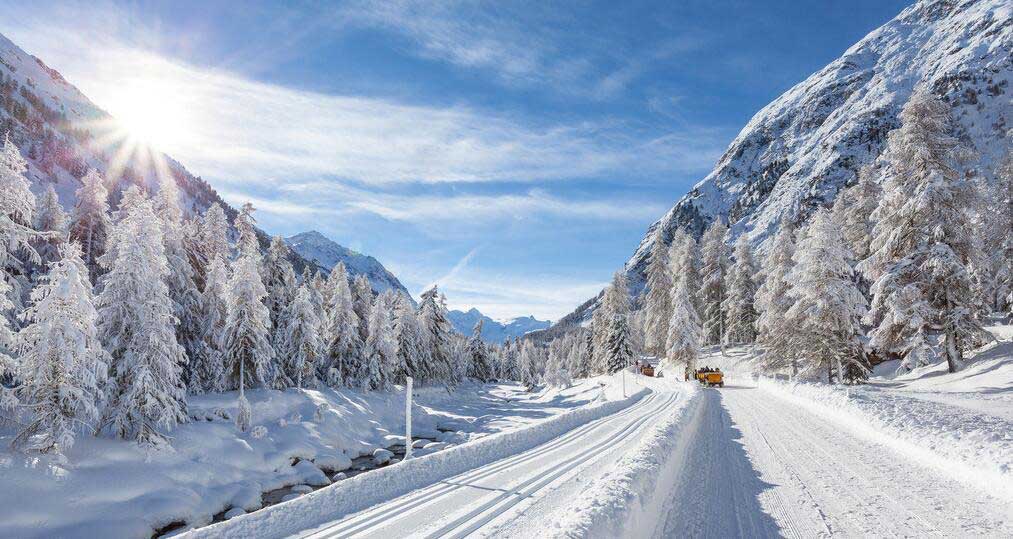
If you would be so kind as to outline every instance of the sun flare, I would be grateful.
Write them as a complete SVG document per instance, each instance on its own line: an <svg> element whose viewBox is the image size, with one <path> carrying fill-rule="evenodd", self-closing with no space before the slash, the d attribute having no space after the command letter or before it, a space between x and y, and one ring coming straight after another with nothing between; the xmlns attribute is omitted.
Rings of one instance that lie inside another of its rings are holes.
<svg viewBox="0 0 1013 539"><path fill-rule="evenodd" d="M153 146L157 150L170 152L173 147L177 147L186 136L186 112L179 95L169 90L170 86L155 80L133 80L123 85L119 94L109 102L109 112L123 128L126 138L135 139L135 143Z"/></svg>

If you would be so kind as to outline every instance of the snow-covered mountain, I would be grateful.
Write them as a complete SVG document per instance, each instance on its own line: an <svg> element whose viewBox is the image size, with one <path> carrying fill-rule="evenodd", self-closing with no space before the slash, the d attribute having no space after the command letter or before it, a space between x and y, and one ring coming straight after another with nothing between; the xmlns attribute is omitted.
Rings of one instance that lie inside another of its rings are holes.
<svg viewBox="0 0 1013 539"><path fill-rule="evenodd" d="M533 331L543 330L552 325L550 321L539 320L531 316L518 317L504 322L497 321L483 314L478 309L473 308L467 311L453 310L449 311L448 317L457 332L470 336L475 325L479 320L483 320L482 339L488 343L502 344L505 340L522 336Z"/></svg>
<svg viewBox="0 0 1013 539"><path fill-rule="evenodd" d="M350 275L366 275L370 282L374 291L381 292L391 289L400 291L410 296L408 291L399 280L378 261L371 256L362 254L347 248L333 241L317 231L308 231L286 238L287 242L295 253L329 271L340 262L344 263Z"/></svg>
<svg viewBox="0 0 1013 539"><path fill-rule="evenodd" d="M759 111L738 134L711 172L676 203L672 209L650 227L636 251L625 266L635 296L642 292L647 261L654 246L655 231L660 227L667 241L677 229L687 229L698 236L717 217L729 222L733 237L744 233L759 244L775 230L783 217L800 223L817 207L831 203L841 188L853 182L860 167L875 160L883 149L887 133L898 126L898 113L915 89L927 88L952 105L958 133L978 154L968 165L988 177L998 156L1008 147L1013 126L1013 87L1013 4L1007 0L921 0L852 46L839 58L801 82ZM597 304L592 299L559 322L559 327L584 322Z"/></svg>

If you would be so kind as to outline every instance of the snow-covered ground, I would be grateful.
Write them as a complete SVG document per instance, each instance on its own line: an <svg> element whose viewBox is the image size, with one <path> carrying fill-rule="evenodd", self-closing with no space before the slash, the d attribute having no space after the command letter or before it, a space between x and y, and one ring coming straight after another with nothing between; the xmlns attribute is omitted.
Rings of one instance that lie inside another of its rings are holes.
<svg viewBox="0 0 1013 539"><path fill-rule="evenodd" d="M0 474L4 479L0 494L0 537L146 537L171 523L210 524L213 515L232 508L255 510L263 504L261 493L287 486L303 484L315 487L331 483L330 476L350 466L352 459L395 444L404 444L404 393L366 393L328 390L248 391L253 409L253 431L240 434L229 419L235 407L235 393L190 398L190 414L199 419L173 430L172 451L147 455L131 442L81 436L63 462L54 462L10 451L11 429L0 429ZM528 393L515 384L466 385L451 395L439 388L417 389L412 435L446 442L442 448L539 422L599 400L620 398L619 389L608 388L604 395L598 380L587 380L567 389Z"/></svg>

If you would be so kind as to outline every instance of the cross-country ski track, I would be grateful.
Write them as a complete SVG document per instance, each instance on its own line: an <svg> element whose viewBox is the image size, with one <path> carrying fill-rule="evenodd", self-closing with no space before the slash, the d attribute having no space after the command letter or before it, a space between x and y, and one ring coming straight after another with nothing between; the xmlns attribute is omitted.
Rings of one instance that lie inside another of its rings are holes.
<svg viewBox="0 0 1013 539"><path fill-rule="evenodd" d="M651 393L614 413L584 424L531 449L476 468L374 506L333 520L301 531L296 536L313 539L356 537L492 537L615 536L617 530L630 537L1013 537L1013 504L918 463L893 449L784 398L749 384L730 384L721 389L699 389L669 380L650 380ZM615 511L617 519L627 519L607 530L568 521L568 515L613 511L610 505L588 500L587 492L611 488L626 457L644 443L645 435L673 414L681 414L676 442L651 472L652 482L627 481L618 499L637 508ZM630 482L649 486L630 495ZM273 533L267 521L267 536L288 535Z"/></svg>

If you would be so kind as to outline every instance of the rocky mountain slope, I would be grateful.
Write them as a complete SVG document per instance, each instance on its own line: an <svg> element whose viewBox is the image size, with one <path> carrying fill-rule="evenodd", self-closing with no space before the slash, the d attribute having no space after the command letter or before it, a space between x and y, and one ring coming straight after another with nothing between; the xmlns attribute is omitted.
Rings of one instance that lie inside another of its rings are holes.
<svg viewBox="0 0 1013 539"><path fill-rule="evenodd" d="M402 292L410 297L410 293L397 278L372 256L362 254L347 248L333 241L316 231L308 231L285 239L295 253L329 271L340 262L343 262L351 275L366 275L370 282L374 291L381 292L392 289Z"/></svg>
<svg viewBox="0 0 1013 539"><path fill-rule="evenodd" d="M471 335L475 325L479 320L483 320L482 338L486 343L502 344L505 340L523 336L534 331L544 330L550 326L552 322L535 319L531 316L520 317L504 322L497 321L483 314L473 307L468 311L452 310L448 312L448 317L456 331L465 335Z"/></svg>
<svg viewBox="0 0 1013 539"><path fill-rule="evenodd" d="M1008 148L1013 127L1013 87L1013 4L1007 0L921 0L847 50L842 56L795 86L758 112L739 133L711 172L650 227L636 251L625 266L634 296L643 290L644 274L657 229L662 228L666 242L677 229L687 229L698 236L713 219L722 218L731 225L732 235L746 234L758 245L776 229L783 218L803 222L817 206L830 204L841 188L853 182L860 167L875 160L881 152L888 132L898 126L898 113L914 90L926 87L951 105L959 134L978 154L968 165L988 178L999 155ZM587 321L596 304L593 299L559 322L559 327Z"/></svg>

